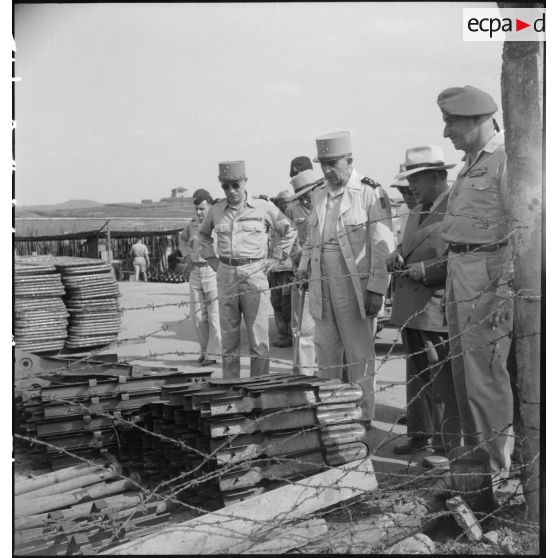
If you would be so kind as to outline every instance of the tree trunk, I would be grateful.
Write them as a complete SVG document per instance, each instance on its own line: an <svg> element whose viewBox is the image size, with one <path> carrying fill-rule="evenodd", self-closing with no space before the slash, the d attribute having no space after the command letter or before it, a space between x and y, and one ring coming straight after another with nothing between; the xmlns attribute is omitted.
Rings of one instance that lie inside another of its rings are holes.
<svg viewBox="0 0 558 558"><path fill-rule="evenodd" d="M517 378L519 398L519 423L515 425L517 439L523 460L522 477L528 521L539 522L540 410L541 293L542 287L541 263L542 259L542 245L543 111L544 42L504 42L501 83L511 211L516 231L514 237L516 251L514 261L514 282L517 293L514 310L514 331L516 340ZM506 3L497 3L502 8L518 6Z"/></svg>

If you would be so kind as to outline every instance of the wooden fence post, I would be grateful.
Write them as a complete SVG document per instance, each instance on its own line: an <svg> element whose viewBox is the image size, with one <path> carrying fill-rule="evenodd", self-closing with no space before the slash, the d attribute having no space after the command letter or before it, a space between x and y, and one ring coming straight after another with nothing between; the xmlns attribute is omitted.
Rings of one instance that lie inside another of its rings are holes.
<svg viewBox="0 0 558 558"><path fill-rule="evenodd" d="M527 521L539 522L540 411L541 289L542 236L543 124L544 109L543 92L544 58L544 42L504 42L501 80L505 142L508 165L508 183L510 191L510 209L516 229L514 240L516 248L514 263L514 285L519 294L515 299L514 318L519 398L519 423L515 427L523 461L522 478L527 511ZM498 2L500 8L519 7L516 3ZM544 7L532 4L528 7Z"/></svg>

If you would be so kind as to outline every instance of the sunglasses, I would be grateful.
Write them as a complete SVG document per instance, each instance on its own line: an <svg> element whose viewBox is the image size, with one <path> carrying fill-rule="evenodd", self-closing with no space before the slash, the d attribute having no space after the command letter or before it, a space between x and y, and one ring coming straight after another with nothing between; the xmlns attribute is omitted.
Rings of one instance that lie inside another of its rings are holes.
<svg viewBox="0 0 558 558"><path fill-rule="evenodd" d="M231 188L235 190L239 190L241 186L239 183L235 182L231 183L224 183L221 185L223 190L225 190L225 191Z"/></svg>

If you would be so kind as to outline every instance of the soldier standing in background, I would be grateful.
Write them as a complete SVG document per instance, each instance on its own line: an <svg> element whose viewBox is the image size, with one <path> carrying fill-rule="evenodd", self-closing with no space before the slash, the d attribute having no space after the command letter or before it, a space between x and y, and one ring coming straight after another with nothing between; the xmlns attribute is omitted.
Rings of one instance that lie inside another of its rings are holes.
<svg viewBox="0 0 558 558"><path fill-rule="evenodd" d="M296 226L298 237L298 251L293 257L293 270L296 275L302 252L302 247L306 241L308 229L308 219L312 209L311 197L313 190L324 182L324 178L314 171L310 160L305 157L296 157L291 164L291 182L294 192L287 209L286 214ZM316 359L314 341L315 322L310 312L309 299L306 292L308 287L305 283L292 288L291 306L292 312L291 324L293 331L297 331L298 341L295 347L296 354L292 356L298 373L309 375L314 375ZM302 162L310 166L298 172L296 164ZM304 301L301 309L301 300L304 295Z"/></svg>
<svg viewBox="0 0 558 558"><path fill-rule="evenodd" d="M363 424L369 428L374 415L374 386L375 352L373 338L376 319L389 283L386 261L394 246L389 199L378 183L360 175L353 167L351 140L349 132L336 132L316 139L318 159L327 182L315 190L312 198L313 208L309 220L309 229L297 276L299 280L305 279L310 271L309 293L311 313L315 320L315 344L318 367L318 376L358 383L364 392L361 402Z"/></svg>
<svg viewBox="0 0 558 558"><path fill-rule="evenodd" d="M271 344L275 346L283 348L292 346L291 313L291 290L294 277L292 269L292 262L290 258L286 258L269 270L268 276L270 291L270 300L273 308L276 327L279 335L279 339ZM272 200L282 213L286 213L287 205L291 194L288 190L282 191ZM272 258L281 259L281 253L276 253L279 247L280 240L280 236L276 231L272 230L270 240L270 253Z"/></svg>
<svg viewBox="0 0 558 558"><path fill-rule="evenodd" d="M203 367L218 363L214 356L221 354L221 340L216 273L201 256L198 230L213 202L211 195L205 189L197 189L192 196L196 214L179 236L179 247L190 272L189 278L190 292L190 310L201 350L198 361Z"/></svg>
<svg viewBox="0 0 558 558"><path fill-rule="evenodd" d="M498 107L489 94L472 86L446 88L437 98L445 125L443 135L451 140L455 148L465 152L464 163L449 195L448 212L442 223L442 237L449 245L446 311L451 347L452 365L465 444L472 446L480 445L489 451L493 473L507 478L514 444L513 429L513 401L509 375L506 366L512 328L513 292L510 285L513 275L513 248L511 240L510 196L506 180L506 157L504 139L493 117Z"/></svg>
<svg viewBox="0 0 558 558"><path fill-rule="evenodd" d="M130 250L129 254L132 259L135 273L135 280L139 282L140 272L143 274L144 280L147 283L147 269L150 265L149 258L149 253L147 248L143 242L142 238L138 237Z"/></svg>
<svg viewBox="0 0 558 558"><path fill-rule="evenodd" d="M199 230L201 254L217 273L217 280L223 355L223 377L228 378L240 377L240 326L242 314L246 325L251 358L250 375L257 376L269 373L269 345L268 322L269 306L267 272L279 260L267 260L268 232L271 228L279 234L277 253L284 259L289 255L296 237L296 232L289 220L272 202L252 198L245 189L247 180L244 161L219 162L219 180L227 198L213 205ZM212 230L216 233L219 258L214 251Z"/></svg>

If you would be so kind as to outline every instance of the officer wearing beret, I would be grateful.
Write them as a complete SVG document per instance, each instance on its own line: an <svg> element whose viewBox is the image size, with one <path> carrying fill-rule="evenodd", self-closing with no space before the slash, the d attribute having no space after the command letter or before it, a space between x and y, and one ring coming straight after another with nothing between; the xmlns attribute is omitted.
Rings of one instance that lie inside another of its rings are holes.
<svg viewBox="0 0 558 558"><path fill-rule="evenodd" d="M437 98L445 125L443 135L451 140L457 150L465 151L464 162L448 199L448 212L442 223L442 237L449 245L445 308L451 345L452 365L465 444L474 446L480 443L490 452L493 471L505 477L509 469L514 442L512 426L512 393L506 363L510 346L509 334L512 330L512 307L510 283L513 274L509 198L506 180L506 156L503 136L493 118L498 106L489 94L473 86L446 88Z"/></svg>
<svg viewBox="0 0 558 558"><path fill-rule="evenodd" d="M240 323L242 314L247 328L251 359L250 376L256 376L269 373L269 345L268 324L269 302L267 272L279 259L271 261L267 259L268 233L271 228L279 234L278 249L281 259L288 257L296 237L296 232L289 220L274 204L263 199L253 199L246 190L247 180L244 161L220 162L218 178L227 198L214 204L200 227L199 233L202 255L217 273L217 280L223 355L223 377L228 378L240 378ZM217 258L213 245L212 230L216 233L219 256Z"/></svg>
<svg viewBox="0 0 558 558"><path fill-rule="evenodd" d="M187 263L190 272L189 276L190 294L190 310L201 351L198 361L203 367L218 363L214 356L221 354L221 340L216 274L201 255L198 234L200 226L213 203L212 197L206 189L197 189L193 195L193 199L196 215L187 225L179 236L179 247Z"/></svg>
<svg viewBox="0 0 558 558"><path fill-rule="evenodd" d="M319 377L341 379L345 370L345 380L360 384L363 390L361 405L363 422L368 428L374 415L374 379L375 353L373 340L376 317L382 306L389 281L385 258L393 251L394 240L391 228L391 211L388 197L378 183L359 174L353 167L351 139L349 132L335 132L316 139L318 159L326 180L325 184L317 187L312 198L313 208L310 216L308 233L297 276L301 279L310 271L309 292L311 313L315 320L315 344Z"/></svg>

